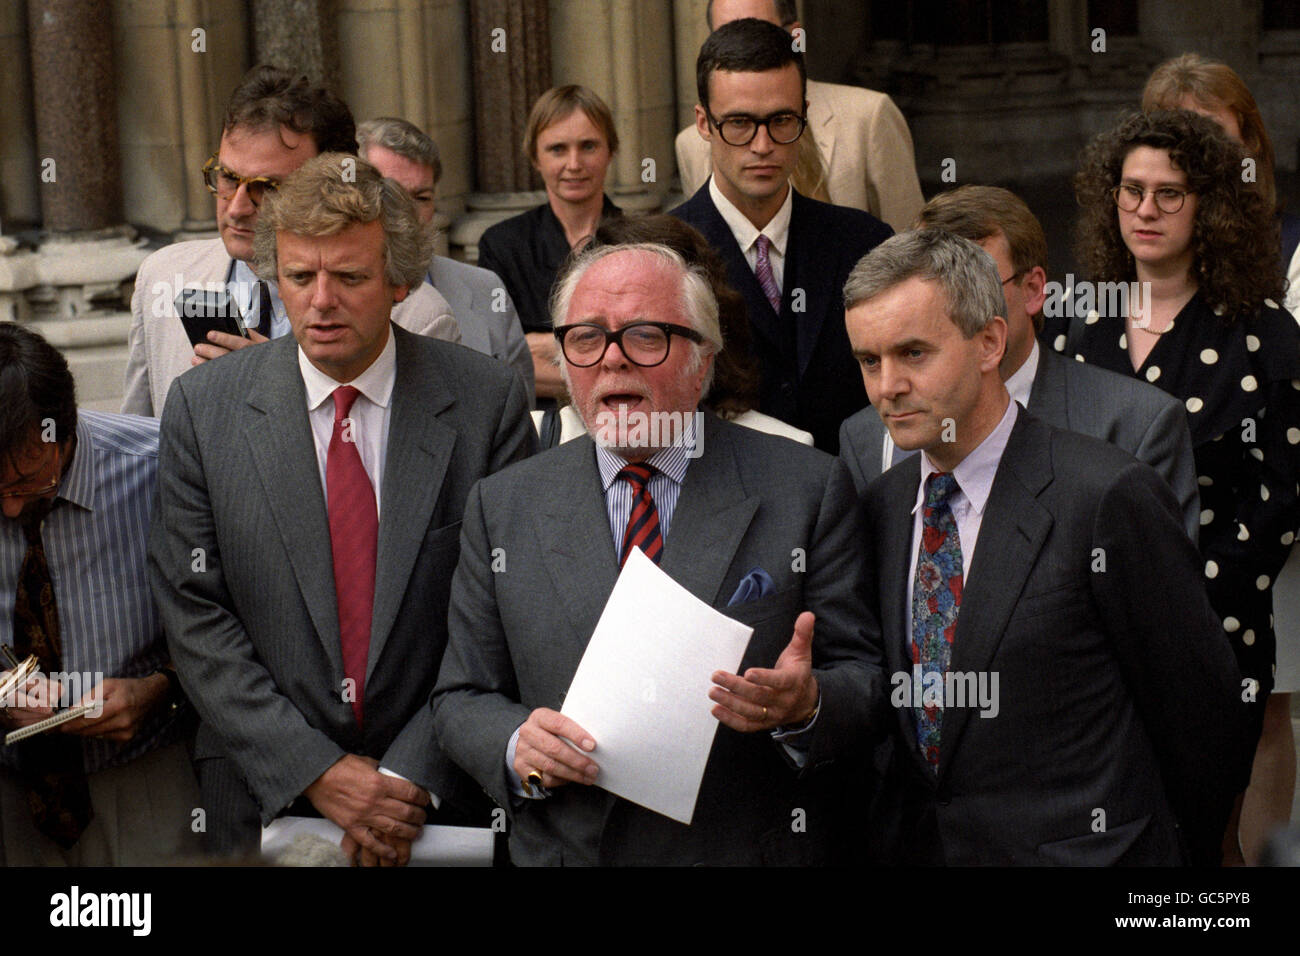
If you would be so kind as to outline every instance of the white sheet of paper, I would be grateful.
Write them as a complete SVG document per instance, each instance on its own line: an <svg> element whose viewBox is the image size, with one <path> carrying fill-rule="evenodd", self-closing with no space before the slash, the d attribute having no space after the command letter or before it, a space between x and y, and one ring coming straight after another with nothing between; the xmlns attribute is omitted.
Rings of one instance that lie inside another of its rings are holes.
<svg viewBox="0 0 1300 956"><path fill-rule="evenodd" d="M736 672L753 631L692 596L635 547L616 583L565 697L562 712L589 732L597 744L592 756L601 769L595 783L608 791L687 825L691 822L701 780L718 725L708 695L714 670Z"/></svg>
<svg viewBox="0 0 1300 956"><path fill-rule="evenodd" d="M493 835L491 830L482 828L424 825L420 836L411 845L410 866L491 866L493 855ZM299 835L305 834L323 839L338 848L344 835L342 829L328 819L287 816L275 820L262 831L261 850L263 858L274 864L287 851L291 849Z"/></svg>

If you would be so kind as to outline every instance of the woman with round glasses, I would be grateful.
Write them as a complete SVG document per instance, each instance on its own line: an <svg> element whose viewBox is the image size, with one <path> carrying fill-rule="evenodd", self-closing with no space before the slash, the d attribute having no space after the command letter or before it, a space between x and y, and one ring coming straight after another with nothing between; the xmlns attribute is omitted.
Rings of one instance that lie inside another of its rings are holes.
<svg viewBox="0 0 1300 956"><path fill-rule="evenodd" d="M1263 729L1255 757L1250 786L1242 802L1240 841L1244 861L1256 863L1271 832L1290 821L1296 781L1296 752L1291 717L1291 694L1300 691L1300 548L1292 546L1289 558L1274 585L1274 625L1277 639L1275 685L1265 707ZM1270 207L1278 207L1274 174L1274 150L1260 110L1248 86L1228 65L1188 52L1160 64L1149 77L1142 98L1143 110L1183 108L1210 118L1254 160L1256 187ZM1294 314L1300 309L1300 217L1280 211L1282 247L1280 260L1288 280L1287 297L1281 304Z"/></svg>
<svg viewBox="0 0 1300 956"><path fill-rule="evenodd" d="M600 97L586 87L570 85L549 89L534 103L525 128L523 150L544 181L548 202L529 211L496 224L484 232L479 242L479 266L495 272L502 278L518 312L533 357L537 397L549 405L565 392L556 361L556 342L551 332L549 301L556 276L572 249L595 232L600 219L622 213L604 194L606 174L619 142L610 110Z"/></svg>
<svg viewBox="0 0 1300 956"><path fill-rule="evenodd" d="M1245 677L1259 681L1250 751L1259 735L1265 699L1273 683L1274 632L1271 619L1272 587L1300 523L1300 328L1278 304L1284 294L1273 211L1253 184L1243 181L1243 152L1207 118L1181 110L1134 114L1090 143L1074 185L1079 205L1078 252L1094 283L1135 283L1120 301L1122 314L1100 314L1104 297L1076 326L1069 343L1077 357L1157 385L1184 402L1192 435L1201 504L1200 549L1204 558L1206 587ZM1243 789L1249 778L1250 754L1244 754L1238 777ZM1160 568L1125 570L1149 575L1158 588Z"/></svg>

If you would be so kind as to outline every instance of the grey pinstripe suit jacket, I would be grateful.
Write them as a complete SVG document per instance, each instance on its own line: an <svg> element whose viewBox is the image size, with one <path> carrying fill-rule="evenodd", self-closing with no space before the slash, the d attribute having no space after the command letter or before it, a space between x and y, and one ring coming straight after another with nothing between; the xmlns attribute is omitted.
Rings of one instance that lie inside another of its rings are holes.
<svg viewBox="0 0 1300 956"><path fill-rule="evenodd" d="M344 753L368 755L427 789L439 782L450 799L446 760L435 741L428 700L445 645L447 599L466 497L476 480L531 452L535 445L523 384L507 367L468 349L414 335L394 325L396 369L382 496L372 636L365 685L366 721L358 728L341 693L343 674L326 509L293 337L232 354L180 376L172 385L162 420L158 502L149 546L155 594L182 684L202 717L196 752L214 847L242 846L255 836L256 817L267 823Z"/></svg>

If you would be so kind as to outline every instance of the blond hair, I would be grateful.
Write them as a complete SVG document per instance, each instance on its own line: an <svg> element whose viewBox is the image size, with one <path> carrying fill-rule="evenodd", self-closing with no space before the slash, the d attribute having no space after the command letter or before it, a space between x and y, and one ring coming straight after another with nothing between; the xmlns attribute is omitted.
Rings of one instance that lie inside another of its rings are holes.
<svg viewBox="0 0 1300 956"><path fill-rule="evenodd" d="M354 156L329 152L308 160L273 194L268 194L259 216L254 238L254 269L262 279L275 280L277 272L277 230L314 238L337 234L351 225L382 221L385 244L385 277L390 285L414 287L424 280L433 251L433 237L421 226L412 200L396 182L383 178L372 165Z"/></svg>

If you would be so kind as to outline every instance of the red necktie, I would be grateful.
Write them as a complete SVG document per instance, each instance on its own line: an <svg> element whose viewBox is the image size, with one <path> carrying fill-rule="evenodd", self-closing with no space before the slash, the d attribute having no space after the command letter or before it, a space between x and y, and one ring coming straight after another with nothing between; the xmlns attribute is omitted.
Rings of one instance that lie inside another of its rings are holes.
<svg viewBox="0 0 1300 956"><path fill-rule="evenodd" d="M353 386L342 386L334 390L335 412L334 428L327 455L326 474L330 534L345 679L352 680L355 691L352 706L358 725L362 723L364 682L368 657L374 600L378 521L375 493L358 451L355 424L348 416L353 403L360 393Z"/></svg>
<svg viewBox="0 0 1300 956"><path fill-rule="evenodd" d="M642 462L625 466L617 476L628 481L633 486L633 500L620 554L620 568L625 563L633 547L640 547L646 555L658 565L662 556L663 544L657 508L649 492L648 482L657 469Z"/></svg>

